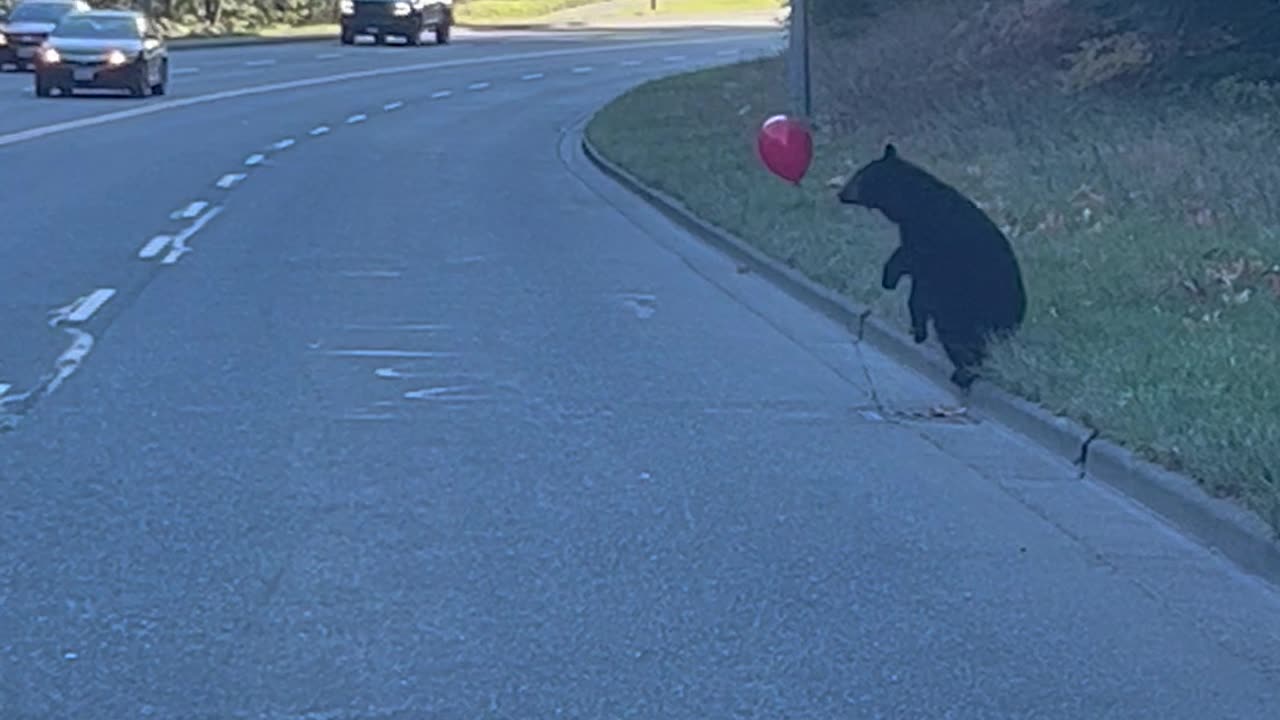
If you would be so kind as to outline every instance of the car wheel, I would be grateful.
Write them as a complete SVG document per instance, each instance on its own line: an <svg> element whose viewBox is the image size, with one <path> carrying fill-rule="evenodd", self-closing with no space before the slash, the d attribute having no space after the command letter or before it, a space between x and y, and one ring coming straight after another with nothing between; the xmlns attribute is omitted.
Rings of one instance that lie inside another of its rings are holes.
<svg viewBox="0 0 1280 720"><path fill-rule="evenodd" d="M446 20L435 27L435 35L437 44L448 44L450 40L451 30L451 22Z"/></svg>
<svg viewBox="0 0 1280 720"><path fill-rule="evenodd" d="M350 45L354 44L355 36L353 32L345 30L341 32L340 39L341 44L346 45Z"/></svg>
<svg viewBox="0 0 1280 720"><path fill-rule="evenodd" d="M37 97L49 97L51 93L51 87L43 74L37 72L35 75L35 83L34 92Z"/></svg>
<svg viewBox="0 0 1280 720"><path fill-rule="evenodd" d="M374 43L377 45L384 45L386 40L385 35L379 34L374 37Z"/></svg>
<svg viewBox="0 0 1280 720"><path fill-rule="evenodd" d="M135 67L132 77L129 84L129 92L132 97L146 97L151 90L146 63L138 63Z"/></svg>
<svg viewBox="0 0 1280 720"><path fill-rule="evenodd" d="M166 94L167 83L169 75L167 60L162 61L159 82L151 87L152 94L158 96L162 96Z"/></svg>

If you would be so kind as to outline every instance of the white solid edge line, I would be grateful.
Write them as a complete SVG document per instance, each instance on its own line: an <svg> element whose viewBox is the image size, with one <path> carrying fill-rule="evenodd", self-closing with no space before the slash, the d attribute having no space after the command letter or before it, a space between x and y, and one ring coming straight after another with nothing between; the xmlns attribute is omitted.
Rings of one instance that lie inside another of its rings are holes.
<svg viewBox="0 0 1280 720"><path fill-rule="evenodd" d="M233 89L185 98L170 100L0 135L0 146L5 146L65 132L173 110L231 99L338 83L347 81L430 70L550 58L644 50L666 47L710 45L761 39L759 34L744 35L724 37L623 44L592 48L570 48L524 53L514 53L475 58L438 61L341 73Z"/></svg>
<svg viewBox="0 0 1280 720"><path fill-rule="evenodd" d="M65 319L70 322L80 323L89 320L110 298L116 294L116 290L112 288L98 288L89 295L68 314Z"/></svg>
<svg viewBox="0 0 1280 720"><path fill-rule="evenodd" d="M216 187L223 189L229 189L234 185L247 177L247 175L243 173L229 173L222 176L216 183Z"/></svg>
<svg viewBox="0 0 1280 720"><path fill-rule="evenodd" d="M194 74L200 72L199 68L175 68L170 70L170 74L175 75Z"/></svg>
<svg viewBox="0 0 1280 720"><path fill-rule="evenodd" d="M254 154L247 157L243 163L247 166L255 166L261 163L265 158L265 156L261 154Z"/></svg>
<svg viewBox="0 0 1280 720"><path fill-rule="evenodd" d="M162 264L171 265L177 262L180 257L192 249L186 243L190 238L212 219L222 212L223 208L219 206L211 209L182 231L172 238L172 248L162 261Z"/></svg>
<svg viewBox="0 0 1280 720"><path fill-rule="evenodd" d="M245 61L245 66L255 67L273 65L277 62L275 59L262 59L258 60Z"/></svg>
<svg viewBox="0 0 1280 720"><path fill-rule="evenodd" d="M172 240L171 236L161 235L152 238L139 250L138 257L142 259L150 259L158 255Z"/></svg>

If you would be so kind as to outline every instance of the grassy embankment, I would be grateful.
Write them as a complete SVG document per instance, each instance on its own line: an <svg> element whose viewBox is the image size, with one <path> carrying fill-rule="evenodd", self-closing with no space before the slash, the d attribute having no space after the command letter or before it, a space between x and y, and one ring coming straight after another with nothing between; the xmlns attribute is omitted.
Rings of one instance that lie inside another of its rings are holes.
<svg viewBox="0 0 1280 720"><path fill-rule="evenodd" d="M1064 48L1050 46L1089 20L1052 11L1069 3L1040 1L1041 12L995 12L980 16L958 4L907 2L847 26L817 24L813 59L818 126L815 164L801 190L789 187L765 172L754 154L755 131L764 117L786 109L783 62L777 58L676 77L641 86L607 107L588 128L589 137L606 155L715 223L906 328L906 286L887 294L877 285L881 266L897 242L896 230L880 216L836 205L833 187L855 167L878 156L886 140L977 200L1006 229L1020 258L1031 299L1027 324L1016 341L996 348L989 375L1003 387L1091 425L1146 457L1197 477L1214 495L1234 498L1280 529L1280 171L1275 152L1280 90L1231 77L1183 91L1142 79L1155 56L1149 35L1120 35L1063 63Z"/></svg>

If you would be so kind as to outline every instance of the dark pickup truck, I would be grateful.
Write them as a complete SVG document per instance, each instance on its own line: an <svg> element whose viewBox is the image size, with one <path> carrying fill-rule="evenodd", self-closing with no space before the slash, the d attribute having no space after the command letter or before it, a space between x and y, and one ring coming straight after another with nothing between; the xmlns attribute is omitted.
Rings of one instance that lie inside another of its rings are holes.
<svg viewBox="0 0 1280 720"><path fill-rule="evenodd" d="M442 44L449 42L451 28L453 24L453 0L340 0L341 18L341 43L353 44L357 35L372 36L379 45L389 36L403 37L410 46L420 44L423 32L429 29L433 31L436 42Z"/></svg>

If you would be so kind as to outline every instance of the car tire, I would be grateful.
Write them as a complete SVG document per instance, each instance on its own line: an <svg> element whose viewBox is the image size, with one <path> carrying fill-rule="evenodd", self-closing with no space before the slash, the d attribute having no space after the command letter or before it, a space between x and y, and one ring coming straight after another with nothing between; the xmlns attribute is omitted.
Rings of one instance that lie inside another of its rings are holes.
<svg viewBox="0 0 1280 720"><path fill-rule="evenodd" d="M51 87L46 78L38 70L35 75L35 81L34 92L37 97L49 97L51 94Z"/></svg>
<svg viewBox="0 0 1280 720"><path fill-rule="evenodd" d="M386 35L379 34L374 36L374 45L384 45L386 41Z"/></svg>
<svg viewBox="0 0 1280 720"><path fill-rule="evenodd" d="M133 75L130 81L128 90L130 95L134 97L145 98L150 92L151 88L149 83L149 79L145 63L139 63L135 68Z"/></svg>
<svg viewBox="0 0 1280 720"><path fill-rule="evenodd" d="M168 64L167 59L162 61L159 82L155 85L151 86L151 93L156 96L162 96L166 94L168 77L169 77Z"/></svg>
<svg viewBox="0 0 1280 720"><path fill-rule="evenodd" d="M435 37L437 44L443 45L449 43L451 35L451 26L452 24L450 20L446 20L435 27Z"/></svg>
<svg viewBox="0 0 1280 720"><path fill-rule="evenodd" d="M340 40L341 44L346 45L350 45L354 44L355 36L353 32L344 30L340 35Z"/></svg>

